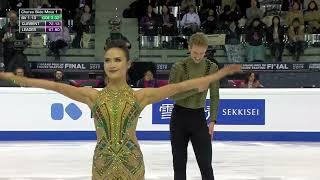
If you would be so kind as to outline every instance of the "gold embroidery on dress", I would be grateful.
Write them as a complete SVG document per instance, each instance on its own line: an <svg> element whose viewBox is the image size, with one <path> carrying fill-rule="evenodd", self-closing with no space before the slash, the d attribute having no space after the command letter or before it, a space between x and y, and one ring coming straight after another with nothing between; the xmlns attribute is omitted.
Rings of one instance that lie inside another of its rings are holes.
<svg viewBox="0 0 320 180"><path fill-rule="evenodd" d="M98 97L94 104L93 110L97 137L97 143L94 154L92 171L93 175L92 179L99 180L144 180L144 168L143 157L136 138L136 132L135 134L138 119L142 109L141 108L134 95L134 91L128 86L117 91L106 88L101 91L100 92Z"/></svg>

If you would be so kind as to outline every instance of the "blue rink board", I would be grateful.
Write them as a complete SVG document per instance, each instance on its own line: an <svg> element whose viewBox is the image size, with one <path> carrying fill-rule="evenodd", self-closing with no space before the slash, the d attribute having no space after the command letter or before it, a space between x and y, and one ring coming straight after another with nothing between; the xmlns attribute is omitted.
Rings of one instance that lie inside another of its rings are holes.
<svg viewBox="0 0 320 180"><path fill-rule="evenodd" d="M315 142L320 142L320 132L287 132L265 131L243 131L239 132L231 131L217 131L214 135L214 140L229 141L292 141ZM94 131L0 131L0 141L32 141L55 140L71 140L75 141L88 140L95 140L96 136ZM137 131L137 136L139 140L170 140L170 133L167 131Z"/></svg>

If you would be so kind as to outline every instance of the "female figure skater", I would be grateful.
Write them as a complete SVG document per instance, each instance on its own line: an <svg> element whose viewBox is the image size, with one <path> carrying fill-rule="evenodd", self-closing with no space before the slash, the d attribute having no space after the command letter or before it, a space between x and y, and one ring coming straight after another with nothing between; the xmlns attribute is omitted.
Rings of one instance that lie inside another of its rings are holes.
<svg viewBox="0 0 320 180"><path fill-rule="evenodd" d="M87 104L94 114L94 120L97 137L97 144L94 151L92 173L92 180L144 180L144 164L142 154L135 134L138 118L140 113L146 105L159 101L180 92L196 89L200 91L206 90L211 82L219 80L225 76L240 71L240 65L231 65L213 74L204 77L186 81L157 88L147 88L135 91L126 83L127 72L130 67L129 52L124 41L111 41L106 49L105 56L104 68L108 81L107 86L101 91L91 88L83 87L79 88L64 84L45 80L35 79L15 76L11 73L0 73L0 79L9 80L21 85L41 88L58 92L74 100Z"/></svg>

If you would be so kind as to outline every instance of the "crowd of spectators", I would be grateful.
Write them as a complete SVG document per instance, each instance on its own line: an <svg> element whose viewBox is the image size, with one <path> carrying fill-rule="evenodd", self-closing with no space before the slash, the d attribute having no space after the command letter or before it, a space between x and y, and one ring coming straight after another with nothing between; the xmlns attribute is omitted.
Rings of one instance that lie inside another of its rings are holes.
<svg viewBox="0 0 320 180"><path fill-rule="evenodd" d="M229 61L234 62L239 62L237 55L240 44L245 42L246 46L246 61L251 62L265 62L265 56L266 48L270 49L273 61L278 62L282 61L282 53L286 47L291 54L294 61L299 61L301 56L304 52L306 45L305 38L305 34L320 34L320 21L319 0L296 0L273 2L282 3L281 8L272 14L268 14L265 7L263 8L260 4L264 1L252 0L228 0L214 1L206 0L201 2L190 0L175 1L169 0L138 0L130 5L130 8L126 9L123 14L126 17L136 17L139 23L140 33L144 36L176 36L181 35L188 36L196 32L202 31L208 34L226 34L226 44L225 48ZM244 37L241 43L241 36Z"/></svg>

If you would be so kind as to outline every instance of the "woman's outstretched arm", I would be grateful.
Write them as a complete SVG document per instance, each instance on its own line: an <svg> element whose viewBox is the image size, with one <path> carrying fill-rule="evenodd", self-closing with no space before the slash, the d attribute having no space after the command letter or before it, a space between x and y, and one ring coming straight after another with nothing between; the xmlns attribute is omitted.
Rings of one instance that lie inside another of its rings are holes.
<svg viewBox="0 0 320 180"><path fill-rule="evenodd" d="M179 93L193 89L198 89L200 92L205 90L208 89L209 84L213 82L217 81L228 75L230 75L241 71L241 65L230 65L223 68L215 73L208 75L204 77L197 78L185 81L179 83L171 84L158 88L148 88L142 89L137 92L137 97L140 102L141 105L144 106L160 101L166 98L174 95L178 93Z"/></svg>
<svg viewBox="0 0 320 180"><path fill-rule="evenodd" d="M37 79L18 76L17 76L12 73L8 73L0 72L0 79L11 81L16 84L23 86L40 88L50 90L57 92L74 100L77 101L87 104L90 108L92 108L93 102L96 97L97 97L97 93L98 91L92 88L81 87L81 88L76 87L69 85L46 80Z"/></svg>

